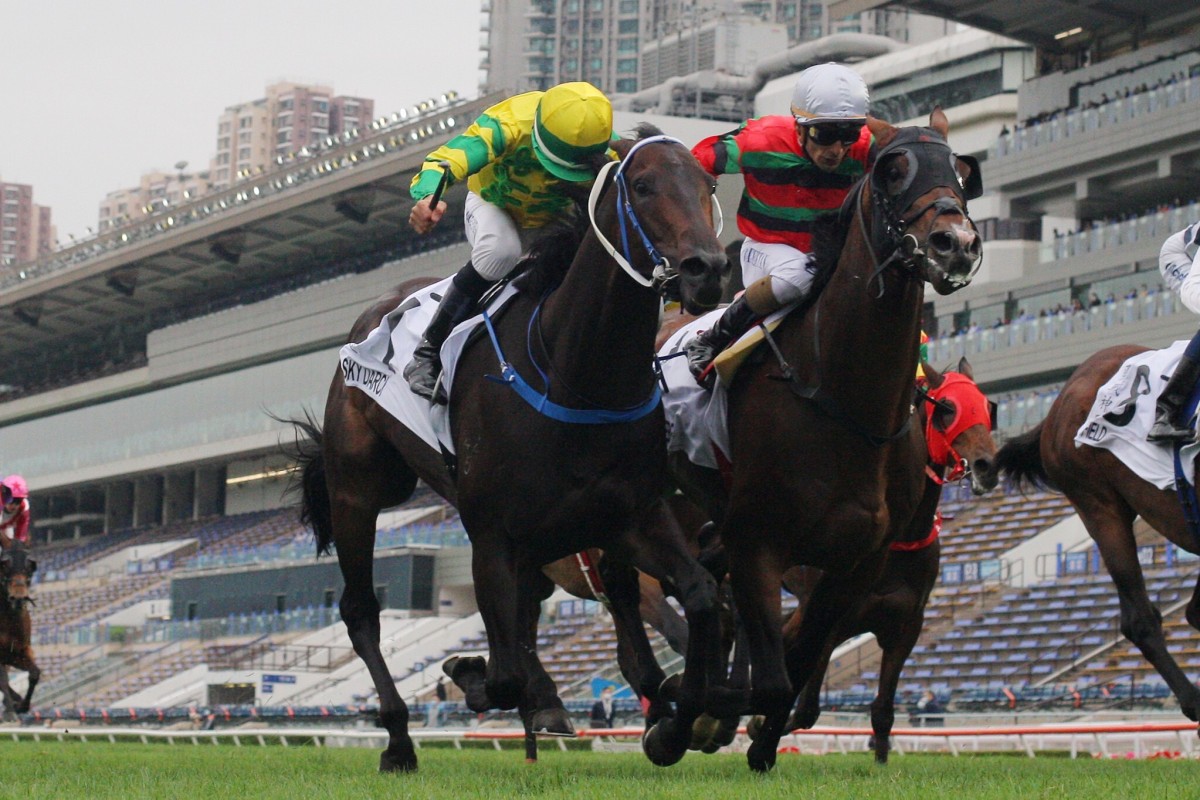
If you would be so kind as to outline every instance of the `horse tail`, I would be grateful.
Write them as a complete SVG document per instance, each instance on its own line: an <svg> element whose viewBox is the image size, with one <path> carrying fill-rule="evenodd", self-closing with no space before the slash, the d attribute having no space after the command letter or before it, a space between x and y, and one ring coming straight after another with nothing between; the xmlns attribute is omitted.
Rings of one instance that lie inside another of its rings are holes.
<svg viewBox="0 0 1200 800"><path fill-rule="evenodd" d="M1044 421L1032 429L1009 440L997 451L995 461L998 471L1006 477L1009 484L1019 488L1025 483L1036 489L1059 491L1047 475L1041 456L1040 447L1044 425Z"/></svg>
<svg viewBox="0 0 1200 800"><path fill-rule="evenodd" d="M289 455L299 466L298 475L293 475L288 493L300 495L300 522L313 528L318 555L329 554L333 543L332 506L326 482L325 461L323 451L323 435L320 425L306 409L303 419L279 420L293 425L295 436L293 445L287 449Z"/></svg>

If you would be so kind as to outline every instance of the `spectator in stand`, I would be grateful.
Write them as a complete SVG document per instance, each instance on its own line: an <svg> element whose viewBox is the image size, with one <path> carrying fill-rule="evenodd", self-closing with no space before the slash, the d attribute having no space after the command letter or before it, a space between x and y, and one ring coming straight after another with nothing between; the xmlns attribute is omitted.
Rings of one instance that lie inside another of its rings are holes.
<svg viewBox="0 0 1200 800"><path fill-rule="evenodd" d="M436 728L440 723L440 715L441 709L447 698L447 692L443 678L439 677L435 687L435 696L433 700L429 702L426 728Z"/></svg>
<svg viewBox="0 0 1200 800"><path fill-rule="evenodd" d="M926 690L918 701L910 720L914 727L939 727L944 725L943 709L932 690Z"/></svg>
<svg viewBox="0 0 1200 800"><path fill-rule="evenodd" d="M3 506L0 510L0 547L8 548L14 540L29 543L30 509L26 482L22 476L14 474L6 477L0 484L0 497L3 501Z"/></svg>
<svg viewBox="0 0 1200 800"><path fill-rule="evenodd" d="M602 690L600 698L594 704L590 713L591 728L609 729L613 728L615 712L613 698L614 691L611 685Z"/></svg>
<svg viewBox="0 0 1200 800"><path fill-rule="evenodd" d="M1093 291L1089 296L1089 302L1088 304L1089 308L1094 308L1098 307L1102 305L1102 301L1097 293Z"/></svg>

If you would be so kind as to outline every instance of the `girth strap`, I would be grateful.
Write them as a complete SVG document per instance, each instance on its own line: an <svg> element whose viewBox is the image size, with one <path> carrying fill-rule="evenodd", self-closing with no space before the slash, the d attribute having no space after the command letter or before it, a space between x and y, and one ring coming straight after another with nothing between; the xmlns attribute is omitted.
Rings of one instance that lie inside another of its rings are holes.
<svg viewBox="0 0 1200 800"><path fill-rule="evenodd" d="M604 584L597 567L592 561L589 553L585 550L576 553L575 558L589 588L596 600L609 607L611 603L605 592Z"/></svg>

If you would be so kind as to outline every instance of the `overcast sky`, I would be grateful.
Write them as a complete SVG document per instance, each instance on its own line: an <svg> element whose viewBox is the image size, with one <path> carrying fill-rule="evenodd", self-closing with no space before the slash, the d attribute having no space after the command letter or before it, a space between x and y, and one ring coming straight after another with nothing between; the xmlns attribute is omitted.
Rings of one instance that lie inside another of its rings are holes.
<svg viewBox="0 0 1200 800"><path fill-rule="evenodd" d="M264 97L267 84L282 80L330 85L337 94L374 98L377 117L452 89L467 97L477 97L481 0L354 0L344 3L313 0L149 0L0 0L0 180L33 185L34 203L51 207L59 238L66 243L69 232L81 237L96 222L100 203L108 191L135 186L143 172L172 169L176 161L189 161L188 171L206 169L215 152L217 118L227 106Z"/></svg>

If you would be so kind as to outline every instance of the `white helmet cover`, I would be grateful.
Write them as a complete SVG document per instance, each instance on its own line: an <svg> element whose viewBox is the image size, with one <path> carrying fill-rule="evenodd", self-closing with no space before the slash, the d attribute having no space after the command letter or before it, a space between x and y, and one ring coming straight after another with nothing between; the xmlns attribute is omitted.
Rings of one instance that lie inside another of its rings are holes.
<svg viewBox="0 0 1200 800"><path fill-rule="evenodd" d="M801 125L808 125L829 122L865 122L869 103L868 87L860 75L850 68L840 64L831 62L813 66L801 72L793 91L791 111Z"/></svg>

